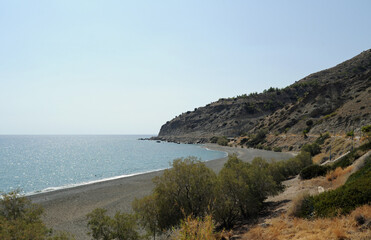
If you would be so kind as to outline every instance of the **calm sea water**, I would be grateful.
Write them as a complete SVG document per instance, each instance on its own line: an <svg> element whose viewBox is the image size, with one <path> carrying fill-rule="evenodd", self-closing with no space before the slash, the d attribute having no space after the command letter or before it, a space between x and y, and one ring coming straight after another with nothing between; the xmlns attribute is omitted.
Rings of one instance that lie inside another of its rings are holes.
<svg viewBox="0 0 371 240"><path fill-rule="evenodd" d="M172 160L180 157L195 156L205 161L224 157L226 153L215 151L207 150L198 145L180 144L150 141L139 141L138 138L150 136L116 135L106 136L102 135L96 136L59 136L0 136L0 191L5 192L20 188L23 193L30 193L53 190L110 178L147 172L167 168Z"/></svg>

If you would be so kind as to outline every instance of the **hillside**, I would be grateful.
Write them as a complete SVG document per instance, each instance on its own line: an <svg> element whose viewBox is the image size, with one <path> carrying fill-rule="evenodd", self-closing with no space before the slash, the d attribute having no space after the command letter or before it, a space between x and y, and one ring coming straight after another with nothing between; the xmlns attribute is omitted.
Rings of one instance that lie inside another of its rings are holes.
<svg viewBox="0 0 371 240"><path fill-rule="evenodd" d="M212 136L225 136L229 137L250 136L263 130L266 136L284 134L294 136L302 136L304 130L307 135L316 135L329 131L334 134L345 134L350 131L359 132L361 127L370 123L371 101L370 95L371 91L371 49L370 49L332 68L312 74L283 89L271 88L260 93L254 93L216 101L207 105L182 114L176 117L162 126L158 136L160 140L187 142L208 142ZM264 140L272 146L279 145L279 139L274 138Z"/></svg>

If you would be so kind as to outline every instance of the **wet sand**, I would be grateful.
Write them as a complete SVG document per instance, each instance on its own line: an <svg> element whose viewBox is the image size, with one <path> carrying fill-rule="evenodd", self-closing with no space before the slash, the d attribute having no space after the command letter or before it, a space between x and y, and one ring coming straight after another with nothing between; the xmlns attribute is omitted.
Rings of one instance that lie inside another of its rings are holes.
<svg viewBox="0 0 371 240"><path fill-rule="evenodd" d="M91 239L87 234L88 231L86 215L96 208L104 208L108 210L108 214L113 215L116 211L127 212L131 212L131 202L136 198L140 198L151 193L154 186L152 179L156 176L160 176L163 171L158 171L134 176L111 180L70 188L37 194L29 197L31 201L42 205L45 211L43 219L47 226L57 230L67 231L75 235L76 239ZM250 161L255 157L259 156L268 159L287 159L293 155L289 153L277 153L268 151L252 149L224 147L213 144L206 144L205 147L214 150L223 151L229 154L235 154L244 161ZM207 166L218 173L227 160L227 157L219 159L213 160L206 162Z"/></svg>

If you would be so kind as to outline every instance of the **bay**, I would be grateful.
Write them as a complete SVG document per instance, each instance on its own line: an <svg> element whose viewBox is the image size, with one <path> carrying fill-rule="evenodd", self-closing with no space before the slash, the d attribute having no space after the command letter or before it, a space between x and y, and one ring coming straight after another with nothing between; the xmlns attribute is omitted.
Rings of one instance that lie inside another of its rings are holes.
<svg viewBox="0 0 371 240"><path fill-rule="evenodd" d="M119 177L127 176L164 169L169 167L170 162L174 159L182 157L194 156L204 161L225 157L227 153L216 151L208 150L199 145L185 144L180 144L142 140L137 139L151 137L147 135L61 135L21 136L17 135L11 136L1 135L0 140L0 191L7 192L18 189L27 194L54 190Z"/></svg>

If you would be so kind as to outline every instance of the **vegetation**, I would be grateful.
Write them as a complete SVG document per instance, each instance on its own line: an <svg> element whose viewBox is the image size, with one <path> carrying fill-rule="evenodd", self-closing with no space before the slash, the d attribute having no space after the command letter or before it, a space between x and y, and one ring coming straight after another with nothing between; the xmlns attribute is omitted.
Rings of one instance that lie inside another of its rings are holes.
<svg viewBox="0 0 371 240"><path fill-rule="evenodd" d="M256 134L251 136L250 138L246 140L246 145L249 147L253 147L258 148L258 144L259 145L262 143L264 143L266 135L266 131L264 130L259 130Z"/></svg>
<svg viewBox="0 0 371 240"><path fill-rule="evenodd" d="M217 141L217 144L223 146L227 146L228 144L228 139L225 137L219 137Z"/></svg>
<svg viewBox="0 0 371 240"><path fill-rule="evenodd" d="M214 137L210 138L210 142L213 143L217 143L217 144L222 146L226 146L228 145L228 141L227 137L223 136L212 136Z"/></svg>
<svg viewBox="0 0 371 240"><path fill-rule="evenodd" d="M334 190L328 191L320 194L316 196L310 196L304 199L305 202L302 205L301 211L301 215L307 217L331 217L336 216L340 214L347 214L351 212L355 208L364 204L370 204L371 194L371 188L369 183L371 182L371 157L368 157L365 162L365 166L355 173L350 176L344 185Z"/></svg>
<svg viewBox="0 0 371 240"><path fill-rule="evenodd" d="M326 133L322 135L321 133L320 135L315 141L316 144L321 145L324 143L327 138L330 138L330 135L327 131Z"/></svg>
<svg viewBox="0 0 371 240"><path fill-rule="evenodd" d="M325 176L326 174L330 169L330 167L326 166L316 165L318 164L314 164L309 166L308 166L301 170L300 174L300 178L304 180L309 179L320 176Z"/></svg>
<svg viewBox="0 0 371 240"><path fill-rule="evenodd" d="M368 140L369 141L371 141L371 125L365 125L367 126L363 126L361 129L362 132Z"/></svg>
<svg viewBox="0 0 371 240"><path fill-rule="evenodd" d="M371 142L368 142L353 150L348 154L337 161L332 165L332 169L335 169L339 167L344 168L345 168L351 165L355 160L368 151L371 147Z"/></svg>
<svg viewBox="0 0 371 240"><path fill-rule="evenodd" d="M354 137L354 131L353 130L346 133L348 134L345 134L349 137Z"/></svg>
<svg viewBox="0 0 371 240"><path fill-rule="evenodd" d="M222 239L222 234L215 231L215 225L214 225L212 217L209 215L204 218L205 219L198 218L194 218L190 216L181 221L180 228L176 232L172 234L171 239L178 240L215 240L224 239L223 237Z"/></svg>
<svg viewBox="0 0 371 240"><path fill-rule="evenodd" d="M368 224L371 220L371 206L365 205L358 208L348 215L335 218L319 218L312 220L297 218L290 218L283 216L273 219L267 227L258 226L253 228L243 236L243 239L314 239L318 240L339 239L365 240L370 238L371 230Z"/></svg>
<svg viewBox="0 0 371 240"><path fill-rule="evenodd" d="M280 147L274 147L273 150L275 152L282 152L282 148Z"/></svg>
<svg viewBox="0 0 371 240"><path fill-rule="evenodd" d="M139 217L140 222L153 237L158 233L180 225L184 227L185 218L196 220L203 219L207 216L212 216L219 228L231 228L239 219L254 219L262 208L264 200L270 195L276 194L283 189L281 182L290 176L296 175L305 167L311 164L310 153L303 151L295 157L286 161L274 162L268 162L261 158L256 158L250 163L243 162L234 155L230 156L227 162L217 175L194 157L173 160L172 168L165 170L163 176L154 179L155 187L152 194L141 199L136 199L133 203L134 210Z"/></svg>
<svg viewBox="0 0 371 240"><path fill-rule="evenodd" d="M40 218L44 210L40 206L31 203L28 199L23 196L19 195L19 190L1 195L0 202L0 239L9 240L27 240L31 239L40 240L66 240L74 238L66 233L58 233L53 236L52 234L52 230L47 228Z"/></svg>
<svg viewBox="0 0 371 240"><path fill-rule="evenodd" d="M193 157L182 159L175 159L172 164L172 168L165 170L163 175L154 179L155 187L152 195L143 200L136 199L133 204L137 207L133 208L147 226L151 226L152 229L164 230L169 229L173 226L178 225L185 216L202 217L206 216L210 209L209 207L212 203L214 199L214 186L216 179L216 174L211 170L205 166L206 165ZM149 216L145 209L153 208L156 216Z"/></svg>
<svg viewBox="0 0 371 240"><path fill-rule="evenodd" d="M117 212L113 218L106 215L106 210L101 208L97 208L87 215L88 221L88 226L90 229L89 235L90 234L94 240L109 240L113 239L124 240L136 240L141 238L138 232L138 228L135 216L131 214Z"/></svg>
<svg viewBox="0 0 371 240"><path fill-rule="evenodd" d="M309 144L304 145L301 149L303 151L310 153L311 156L315 156L317 154L321 152L321 147L320 149L319 143L318 145L315 141L315 143Z"/></svg>
<svg viewBox="0 0 371 240"><path fill-rule="evenodd" d="M263 201L268 197L266 196L275 194L280 190L279 186L269 174L268 163L264 160L260 158L255 158L251 164L243 162L234 155L231 155L219 174L216 189L216 204L213 212L215 219L221 226L221 227L230 228L235 224L235 221L242 217L246 219L250 218L254 218L262 207Z"/></svg>

